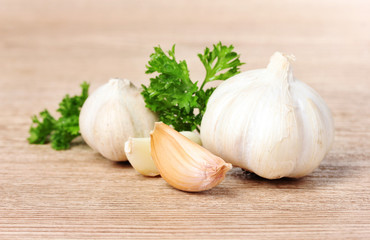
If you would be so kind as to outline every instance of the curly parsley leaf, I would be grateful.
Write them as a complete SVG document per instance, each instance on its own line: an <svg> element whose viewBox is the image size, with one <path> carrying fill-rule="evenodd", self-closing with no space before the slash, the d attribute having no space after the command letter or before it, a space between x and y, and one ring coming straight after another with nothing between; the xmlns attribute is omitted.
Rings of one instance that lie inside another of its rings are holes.
<svg viewBox="0 0 370 240"><path fill-rule="evenodd" d="M59 104L58 112L62 115L56 120L47 110L42 111L39 115L39 119L36 115L32 117L32 124L29 131L30 135L28 139L29 143L34 144L45 144L51 141L52 148L58 150L62 150L70 148L70 142L75 138L80 135L79 130L79 118L80 110L88 95L89 84L85 82L81 84L82 91L81 95L77 95L72 97L66 95Z"/></svg>
<svg viewBox="0 0 370 240"><path fill-rule="evenodd" d="M203 64L206 70L206 75L205 79L202 84L201 90L205 84L211 81L220 80L225 80L231 77L240 72L238 67L245 63L241 63L239 59L240 55L233 51L234 48L233 45L228 46L224 46L220 41L218 44L214 45L212 51L207 47L204 52L204 54L198 54L199 58Z"/></svg>
<svg viewBox="0 0 370 240"><path fill-rule="evenodd" d="M193 110L197 107L198 104L195 95L198 89L197 84L192 82L189 77L189 73L187 65L185 61L177 62L175 58L175 44L169 52L168 50L168 55L159 47L154 48L155 52L150 57L147 67L147 74L156 72L160 75L150 79L150 85L147 87L142 85L143 89L142 94L144 97L147 107L158 114L160 121L168 124L170 123L176 129L192 130L197 127L193 121L195 117Z"/></svg>
<svg viewBox="0 0 370 240"><path fill-rule="evenodd" d="M51 133L53 129L53 127L56 121L50 114L46 109L39 114L40 119L36 116L32 116L32 125L29 131L30 135L28 139L29 143L34 144L44 144L49 141L49 136Z"/></svg>
<svg viewBox="0 0 370 240"><path fill-rule="evenodd" d="M199 127L206 108L207 101L216 88L211 88L203 90L204 85L210 81L221 80L225 80L239 72L239 66L243 64L239 59L239 55L233 51L233 45L225 46L220 42L214 46L212 51L208 48L205 49L204 54L197 54L206 69L206 76L199 89L197 83L190 80L189 71L185 61L177 61L175 57L175 44L172 49L166 53L159 47L155 47L147 66L147 74L157 73L157 76L150 78L150 82L149 86L142 85L143 90L141 94L143 95L147 107L158 114L160 121L172 126L179 131L191 131L195 129L199 131Z"/></svg>

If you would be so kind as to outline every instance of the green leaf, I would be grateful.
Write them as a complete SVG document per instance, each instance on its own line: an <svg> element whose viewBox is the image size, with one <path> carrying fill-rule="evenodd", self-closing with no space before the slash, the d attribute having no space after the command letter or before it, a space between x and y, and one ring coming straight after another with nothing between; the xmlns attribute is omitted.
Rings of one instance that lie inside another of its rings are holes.
<svg viewBox="0 0 370 240"><path fill-rule="evenodd" d="M49 140L49 136L53 130L54 129L54 125L56 121L50 114L45 108L45 110L39 113L40 120L37 116L32 116L32 124L29 131L30 135L28 139L29 143L34 144L44 144L48 142Z"/></svg>
<svg viewBox="0 0 370 240"><path fill-rule="evenodd" d="M30 136L28 139L29 143L34 144L45 144L51 141L52 148L58 150L62 150L70 148L70 142L75 138L80 135L79 130L79 116L81 108L88 96L89 84L85 82L80 85L82 90L81 95L77 95L72 97L66 95L59 104L58 112L62 115L57 120L51 116L47 109L40 113L41 121L35 116L32 117L32 123L30 130Z"/></svg>
<svg viewBox="0 0 370 240"><path fill-rule="evenodd" d="M206 76L201 86L201 90L205 84L211 81L220 80L225 80L239 73L239 67L245 63L241 63L239 59L240 55L233 51L234 48L233 45L227 46L223 45L220 41L218 44L214 45L212 51L208 48L206 48L203 54L198 54L199 58L203 64L206 70Z"/></svg>
<svg viewBox="0 0 370 240"><path fill-rule="evenodd" d="M177 62L175 56L175 44L168 53L168 55L159 47L155 47L154 52L150 57L150 61L148 62L146 74L148 74L156 72L158 75L150 79L150 85L146 86L142 85L143 89L142 94L146 103L146 106L153 111L158 113L160 120L165 123L174 126L175 129L180 129L193 130L196 126L192 125L191 117L197 104L195 93L198 89L197 84L192 82L189 77L189 73L187 65L185 61L181 61Z"/></svg>
<svg viewBox="0 0 370 240"><path fill-rule="evenodd" d="M79 130L78 120L79 120L78 116L71 116L67 118L60 118L56 123L55 128L51 135L51 140L52 148L53 148L57 150L62 150L70 148L70 142L75 138L80 135Z"/></svg>
<svg viewBox="0 0 370 240"><path fill-rule="evenodd" d="M142 85L143 90L142 93L147 107L158 114L160 121L172 126L178 131L191 131L195 129L199 131L199 127L209 98L213 92L215 88L203 90L204 85L208 82L216 80L224 80L240 72L238 66L242 65L239 59L239 55L232 51L234 48L231 44L229 47L222 45L220 41L217 45L213 45L213 50L206 48L203 55L198 53L198 55L206 70L206 77L199 89L197 83L190 80L189 71L185 60L177 61L175 57L175 44L166 54L160 47L154 47L154 53L150 54L150 59L146 67L146 73L151 74L155 73L157 75L151 78L149 86Z"/></svg>

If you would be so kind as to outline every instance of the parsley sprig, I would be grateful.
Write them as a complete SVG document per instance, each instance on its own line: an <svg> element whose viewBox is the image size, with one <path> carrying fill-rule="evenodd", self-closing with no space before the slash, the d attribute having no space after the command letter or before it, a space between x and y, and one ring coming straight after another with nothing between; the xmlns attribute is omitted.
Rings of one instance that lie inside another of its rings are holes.
<svg viewBox="0 0 370 240"><path fill-rule="evenodd" d="M212 46L214 47L211 51L207 46L203 54L197 54L204 66L206 71L206 76L200 87L198 87L198 82L191 82L188 67L184 60L178 62L175 57L175 45L169 50L167 55L160 47L154 47L154 53L150 55L150 59L147 66L147 74L157 73L158 75L150 79L149 86L142 85L143 89L142 93L147 107L158 114L160 121L172 126L178 131L191 131L195 129L199 131L199 127L206 108L207 101L215 89L214 87L205 90L204 87L208 82L219 80L225 80L240 72L239 68L242 64L239 59L240 55L233 51L234 47L232 45L226 46L220 42Z"/></svg>
<svg viewBox="0 0 370 240"><path fill-rule="evenodd" d="M59 104L59 108L57 110L61 115L57 120L45 109L44 111L40 112L39 117L35 116L32 117L32 124L29 131L30 136L27 140L32 144L44 144L51 142L51 147L57 150L62 150L70 148L70 144L73 139L80 135L79 130L79 118L80 110L88 95L89 84L85 82L80 85L82 89L81 95L78 95L71 97L67 94Z"/></svg>

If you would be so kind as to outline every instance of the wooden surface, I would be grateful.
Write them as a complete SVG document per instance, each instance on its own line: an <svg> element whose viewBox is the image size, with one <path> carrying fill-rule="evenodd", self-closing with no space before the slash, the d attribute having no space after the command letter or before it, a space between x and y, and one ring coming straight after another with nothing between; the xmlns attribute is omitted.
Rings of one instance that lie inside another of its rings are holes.
<svg viewBox="0 0 370 240"><path fill-rule="evenodd" d="M0 239L176 239L370 239L370 34L369 1L245 1L239 0L217 1L152 1L0 0ZM210 191L194 194L178 191L172 188L161 178L146 178L135 172L127 163L117 164L104 159L78 139L69 151L54 151L48 146L29 145L26 140L30 123L30 116L46 108L54 112L58 103L66 93L78 93L81 81L90 81L93 90L112 77L128 78L137 83L148 83L145 66L153 47L159 44L167 49L176 42L178 59L187 59L193 80L201 80L205 74L195 54L219 40L235 46L245 64L243 70L264 67L272 53L277 50L295 54L297 60L294 65L295 75L316 89L326 101L333 113L336 127L336 138L333 148L317 170L300 180L285 179L270 181L233 169L222 184Z"/></svg>

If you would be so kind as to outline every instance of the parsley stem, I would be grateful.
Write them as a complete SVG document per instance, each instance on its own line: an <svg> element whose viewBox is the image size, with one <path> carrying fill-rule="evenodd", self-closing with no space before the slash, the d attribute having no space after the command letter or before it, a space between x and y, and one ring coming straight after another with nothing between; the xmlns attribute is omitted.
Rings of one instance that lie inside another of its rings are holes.
<svg viewBox="0 0 370 240"><path fill-rule="evenodd" d="M208 81L204 80L200 88L200 90L202 90L204 86L207 82ZM207 78L206 77L206 79L207 79Z"/></svg>
<svg viewBox="0 0 370 240"><path fill-rule="evenodd" d="M198 127L197 125L196 129L199 134L200 132L199 125Z"/></svg>

